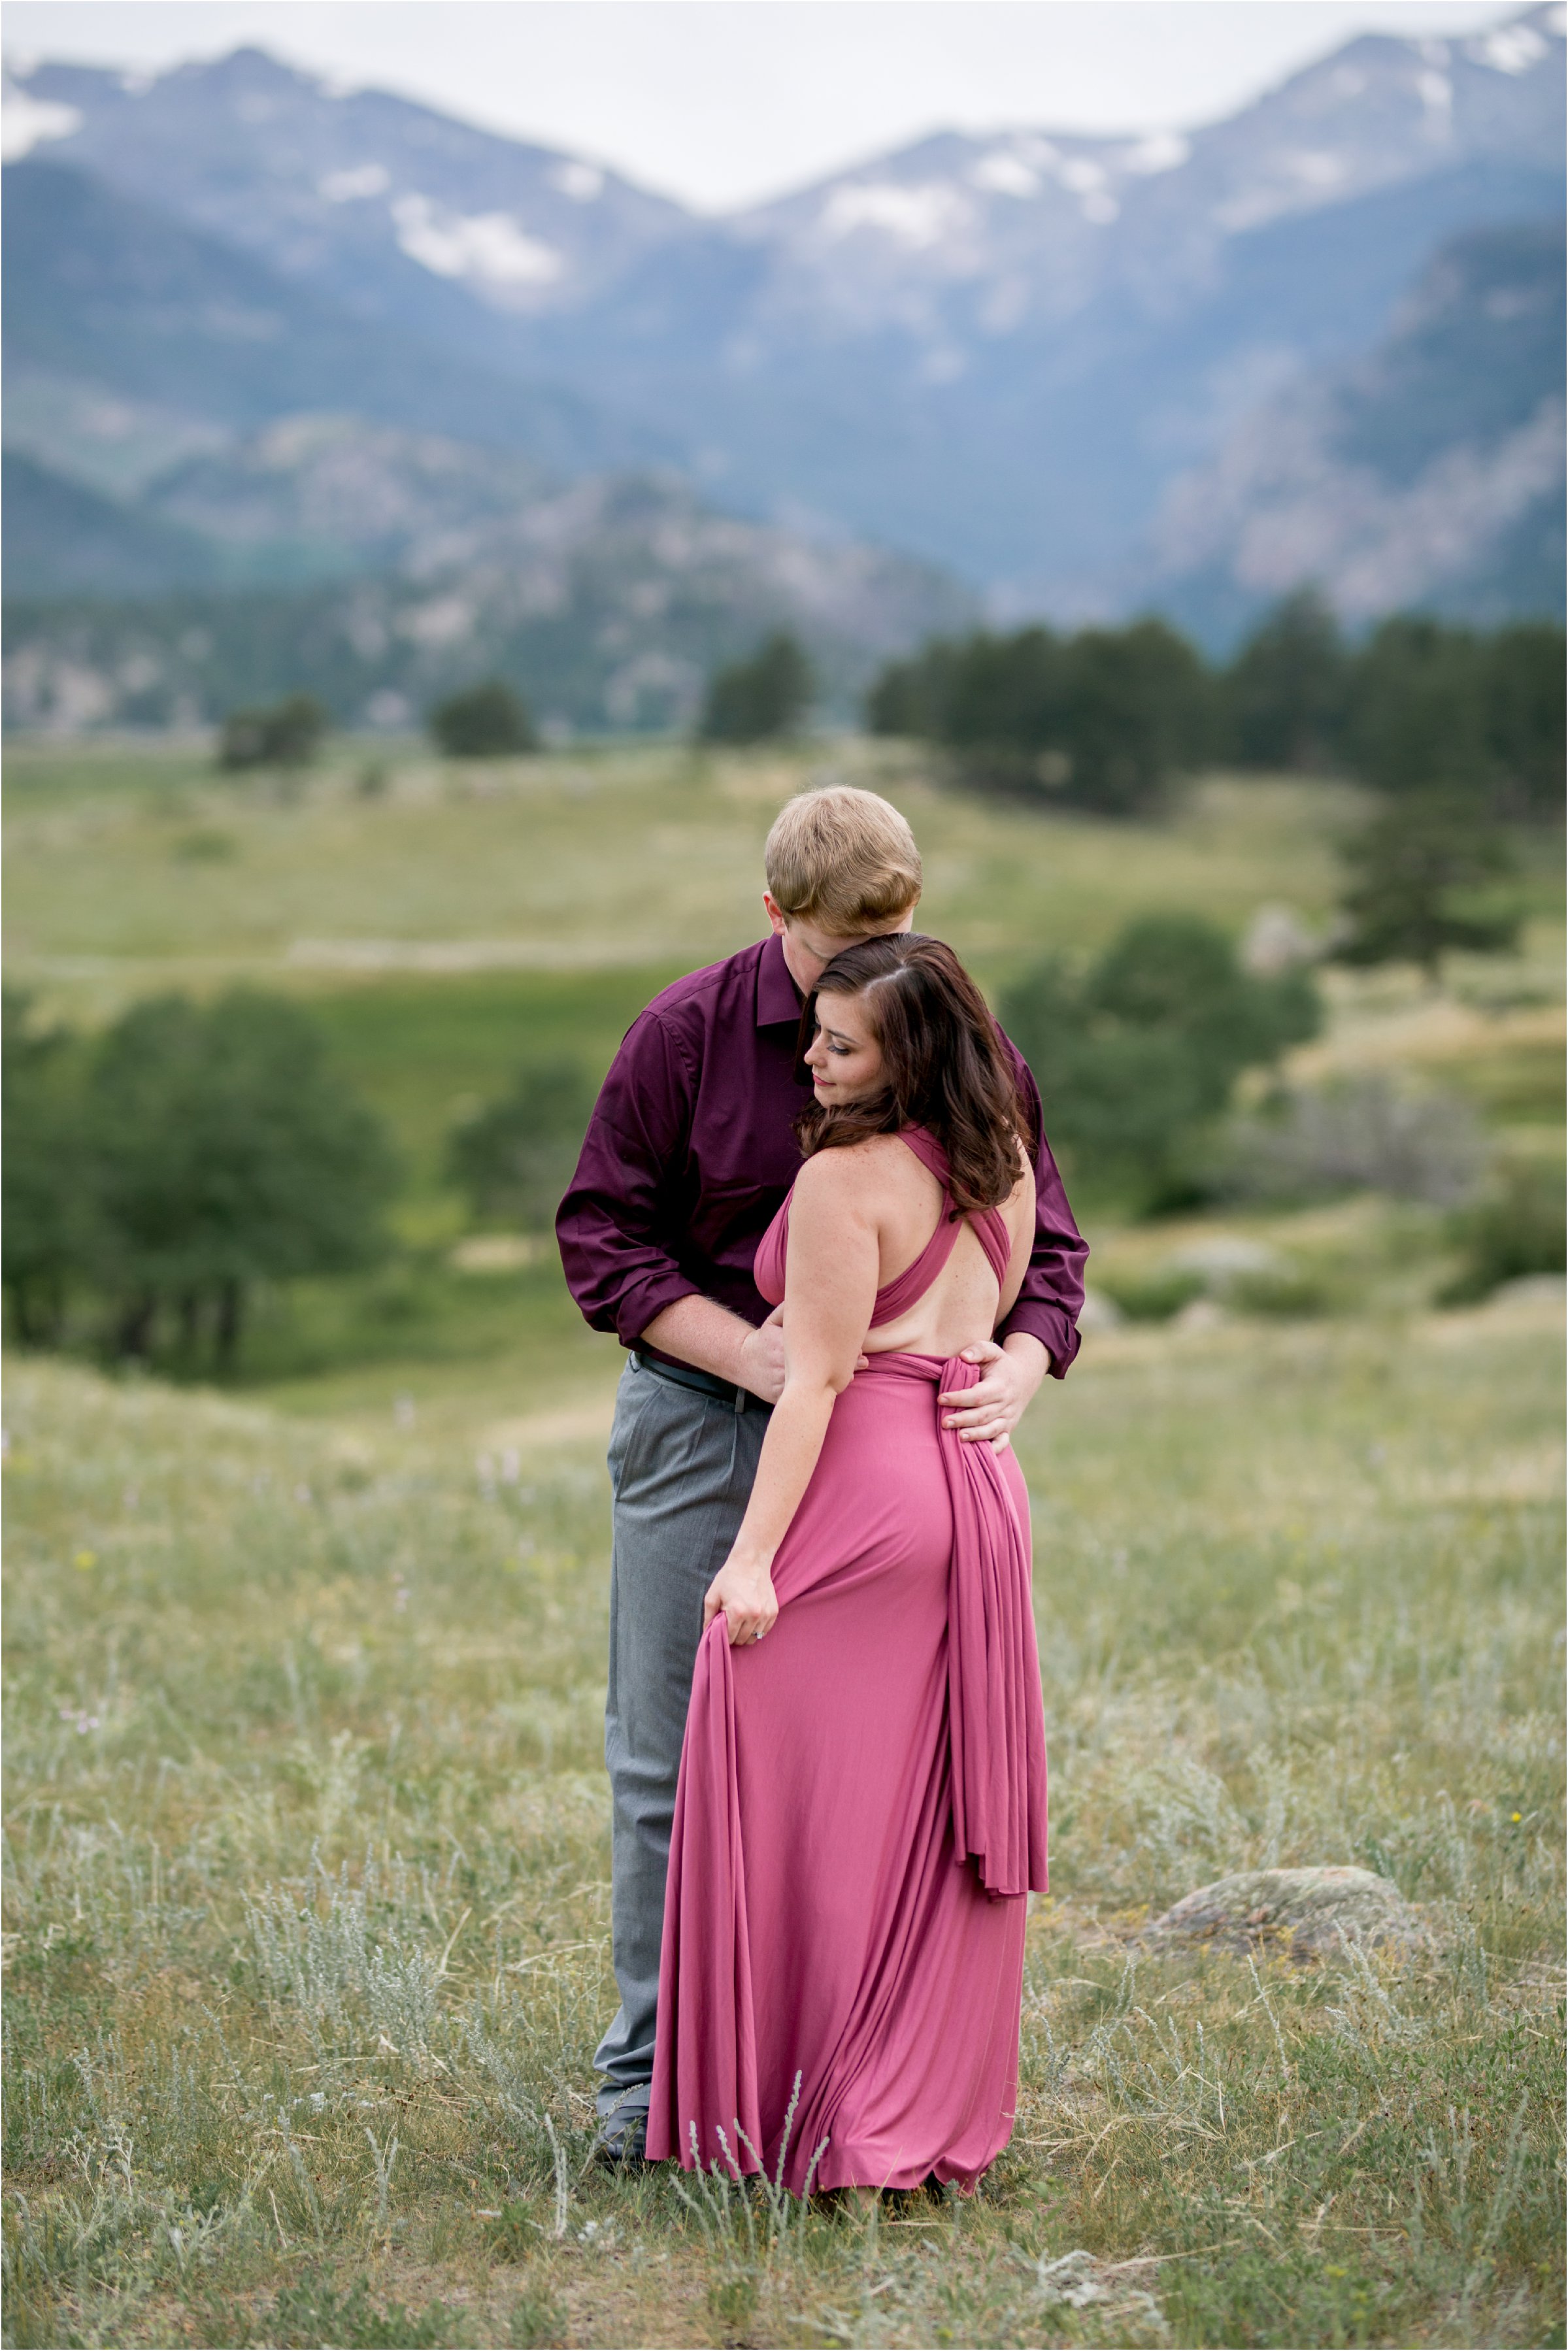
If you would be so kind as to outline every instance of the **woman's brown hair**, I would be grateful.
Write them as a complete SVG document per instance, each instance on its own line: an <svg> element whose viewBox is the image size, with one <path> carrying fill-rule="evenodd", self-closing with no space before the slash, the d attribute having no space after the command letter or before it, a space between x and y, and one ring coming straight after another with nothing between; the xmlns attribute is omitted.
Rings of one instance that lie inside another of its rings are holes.
<svg viewBox="0 0 1568 2351"><path fill-rule="evenodd" d="M877 1094L836 1109L812 1103L794 1122L804 1155L919 1125L929 1130L948 1155L952 1196L963 1212L998 1207L1011 1195L1021 1175L1020 1146L1028 1153L1028 1134L1015 1076L995 1022L977 986L946 944L919 934L900 933L873 936L845 948L825 967L802 1011L800 1050L802 1060L817 1031L817 998L822 992L860 996L883 1055L884 1081Z"/></svg>

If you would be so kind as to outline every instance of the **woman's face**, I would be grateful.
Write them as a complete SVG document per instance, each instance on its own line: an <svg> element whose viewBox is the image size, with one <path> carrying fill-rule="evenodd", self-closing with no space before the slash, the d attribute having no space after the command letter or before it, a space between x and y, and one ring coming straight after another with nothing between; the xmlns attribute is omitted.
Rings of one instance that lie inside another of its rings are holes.
<svg viewBox="0 0 1568 2351"><path fill-rule="evenodd" d="M874 1095L883 1082L883 1053L869 1022L865 996L823 992L816 999L817 1032L804 1059L812 1074L816 1101L827 1107L843 1106Z"/></svg>

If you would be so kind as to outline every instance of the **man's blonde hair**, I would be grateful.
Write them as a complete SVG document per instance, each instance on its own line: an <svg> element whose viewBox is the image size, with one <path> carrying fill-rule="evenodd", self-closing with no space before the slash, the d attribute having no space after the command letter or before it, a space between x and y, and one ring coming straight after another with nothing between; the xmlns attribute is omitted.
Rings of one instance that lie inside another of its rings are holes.
<svg viewBox="0 0 1568 2351"><path fill-rule="evenodd" d="M784 806L768 835L764 858L768 890L783 913L811 922L831 935L851 939L895 923L918 903L923 884L921 860L907 821L884 798L864 789L837 786L798 795Z"/></svg>

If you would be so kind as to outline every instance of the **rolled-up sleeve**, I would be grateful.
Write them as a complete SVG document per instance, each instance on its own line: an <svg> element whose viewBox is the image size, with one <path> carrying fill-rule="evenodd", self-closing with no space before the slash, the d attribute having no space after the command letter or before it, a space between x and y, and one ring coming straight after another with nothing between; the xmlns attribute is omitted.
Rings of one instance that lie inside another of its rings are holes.
<svg viewBox="0 0 1568 2351"><path fill-rule="evenodd" d="M624 1345L632 1346L660 1312L682 1297L700 1293L700 1285L684 1273L672 1251L671 1180L687 1155L695 1086L678 1042L654 1010L643 1014L627 1034L604 1081L584 1140L576 1172L558 1212L556 1229L566 1280L582 1313L592 1328L615 1332Z"/></svg>
<svg viewBox="0 0 1568 2351"><path fill-rule="evenodd" d="M1046 1139L1038 1089L1028 1067L1009 1040L1025 1110L1034 1136L1033 1159L1036 1181L1036 1228L1034 1244L1019 1298L997 1334L1000 1339L1020 1331L1037 1338L1050 1351L1051 1376L1062 1378L1081 1346L1076 1322L1083 1302L1083 1268L1089 1249L1075 1223L1054 1158Z"/></svg>

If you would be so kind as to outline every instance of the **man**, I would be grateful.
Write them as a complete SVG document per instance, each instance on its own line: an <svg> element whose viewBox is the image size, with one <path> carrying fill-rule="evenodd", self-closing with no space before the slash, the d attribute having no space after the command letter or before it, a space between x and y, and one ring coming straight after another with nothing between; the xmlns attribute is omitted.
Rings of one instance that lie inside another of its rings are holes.
<svg viewBox="0 0 1568 2351"><path fill-rule="evenodd" d="M606 1758L612 1786L612 1936L621 2008L597 2053L603 2151L609 2161L640 2160L652 2073L664 1887L683 1734L706 1588L732 1546L750 1491L770 1407L784 1387L784 1336L752 1283L754 1251L800 1165L791 1121L809 1098L796 1059L800 1007L829 959L857 938L911 928L923 876L906 821L877 794L838 788L796 797L781 810L765 847L768 938L664 990L632 1027L605 1081L557 1228L568 1283L591 1325L616 1332L632 1354L620 1385L610 1449L613 1531ZM1042 1132L1034 1081L1015 1054L1037 1144L1037 1240L1020 1296L996 1343L977 1352L987 1366L981 1382L951 1398L947 1423L973 1440L1004 1444L1047 1372L1061 1378L1075 1354L1084 1249Z"/></svg>

